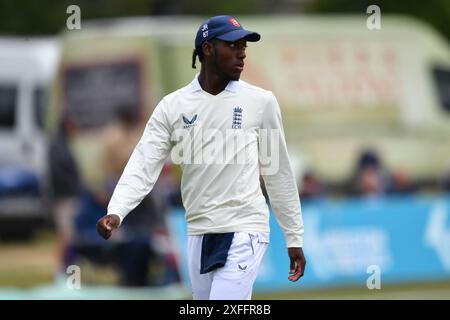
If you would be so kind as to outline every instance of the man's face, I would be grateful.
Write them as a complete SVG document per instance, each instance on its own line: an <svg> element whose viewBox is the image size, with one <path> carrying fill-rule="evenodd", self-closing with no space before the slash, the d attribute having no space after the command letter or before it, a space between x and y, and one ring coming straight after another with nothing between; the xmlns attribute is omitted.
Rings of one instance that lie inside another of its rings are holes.
<svg viewBox="0 0 450 320"><path fill-rule="evenodd" d="M246 57L245 50L247 46L247 41L243 39L233 42L229 42L216 39L212 42L213 48L211 58L211 62L214 67L214 69L219 75L228 80L239 80L241 72L243 71L244 65L244 60Z"/></svg>

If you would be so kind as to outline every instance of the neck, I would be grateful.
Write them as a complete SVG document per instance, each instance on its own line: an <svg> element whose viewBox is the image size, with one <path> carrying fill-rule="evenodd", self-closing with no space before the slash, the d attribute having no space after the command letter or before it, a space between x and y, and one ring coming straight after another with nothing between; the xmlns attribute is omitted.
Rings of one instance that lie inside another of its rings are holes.
<svg viewBox="0 0 450 320"><path fill-rule="evenodd" d="M207 68L202 68L199 75L198 80L203 90L213 95L217 95L218 94L224 90L228 84L230 80L222 77L216 73L210 72L208 72Z"/></svg>

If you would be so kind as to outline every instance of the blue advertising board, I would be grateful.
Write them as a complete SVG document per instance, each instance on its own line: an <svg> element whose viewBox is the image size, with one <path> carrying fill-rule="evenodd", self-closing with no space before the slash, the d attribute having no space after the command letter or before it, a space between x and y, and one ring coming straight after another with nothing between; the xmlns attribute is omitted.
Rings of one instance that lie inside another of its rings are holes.
<svg viewBox="0 0 450 320"><path fill-rule="evenodd" d="M255 284L255 291L288 290L300 287L311 288L345 286L349 285L365 287L368 279L372 274L378 273L382 284L445 279L450 279L450 195L427 197L388 197L373 199L357 198L333 201L325 200L303 203L302 208L305 229L304 242L304 251L307 261L305 275L300 279L300 283L292 283L287 280L289 269L289 261L283 235L272 214L270 220L271 233L270 244L260 269L259 275ZM179 251L184 278L188 282L186 249L187 243L186 227L183 209L170 213L169 223Z"/></svg>

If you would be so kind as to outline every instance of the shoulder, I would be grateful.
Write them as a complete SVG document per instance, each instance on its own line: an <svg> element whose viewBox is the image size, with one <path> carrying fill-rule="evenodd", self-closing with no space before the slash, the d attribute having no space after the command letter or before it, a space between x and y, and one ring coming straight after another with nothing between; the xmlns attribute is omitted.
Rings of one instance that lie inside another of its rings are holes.
<svg viewBox="0 0 450 320"><path fill-rule="evenodd" d="M164 96L159 102L156 106L152 113L151 117L161 120L165 119L166 120L170 120L174 115L178 109L181 101L183 101L186 97L191 92L190 85L186 85L188 86L183 87Z"/></svg>
<svg viewBox="0 0 450 320"><path fill-rule="evenodd" d="M275 97L272 91L264 89L255 85L254 85L242 80L239 80L240 89L246 94L250 94L256 97L260 97L262 99L270 101L274 99Z"/></svg>
<svg viewBox="0 0 450 320"><path fill-rule="evenodd" d="M262 114L268 113L272 113L279 109L278 101L272 91L264 89L260 87L256 86L244 81L240 80L239 82L241 91L243 95L251 97L253 101L257 102L261 106L261 110Z"/></svg>
<svg viewBox="0 0 450 320"><path fill-rule="evenodd" d="M181 88L164 96L159 102L156 106L153 112L153 117L157 114L166 114L170 113L170 110L174 108L170 107L175 105L177 100L179 100L182 95L183 97L183 90L185 88Z"/></svg>
<svg viewBox="0 0 450 320"><path fill-rule="evenodd" d="M177 101L178 99L182 98L191 93L191 84L189 84L185 86L176 90L166 95L162 98L160 103L166 104L170 104Z"/></svg>

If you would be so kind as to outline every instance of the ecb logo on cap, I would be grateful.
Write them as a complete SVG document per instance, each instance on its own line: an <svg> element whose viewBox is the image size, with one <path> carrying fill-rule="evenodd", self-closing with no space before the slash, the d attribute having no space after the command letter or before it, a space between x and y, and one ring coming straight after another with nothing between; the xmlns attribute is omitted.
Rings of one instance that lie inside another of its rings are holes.
<svg viewBox="0 0 450 320"><path fill-rule="evenodd" d="M229 20L235 27L239 27L240 25L237 21L236 19L232 18L229 19Z"/></svg>

